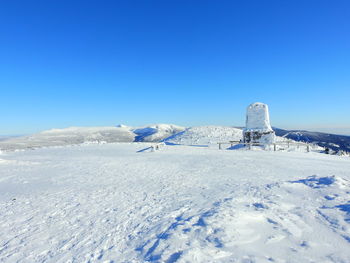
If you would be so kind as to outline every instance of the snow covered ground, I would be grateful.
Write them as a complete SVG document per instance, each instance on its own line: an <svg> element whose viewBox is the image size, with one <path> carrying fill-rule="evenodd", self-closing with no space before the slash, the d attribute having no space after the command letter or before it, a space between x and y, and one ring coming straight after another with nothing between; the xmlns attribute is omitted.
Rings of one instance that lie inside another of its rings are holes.
<svg viewBox="0 0 350 263"><path fill-rule="evenodd" d="M34 150L1 153L0 161L0 262L299 262L350 262L350 158L314 153L224 150L211 147L165 146L160 151L136 153L150 144L143 143L112 143L43 148Z"/></svg>

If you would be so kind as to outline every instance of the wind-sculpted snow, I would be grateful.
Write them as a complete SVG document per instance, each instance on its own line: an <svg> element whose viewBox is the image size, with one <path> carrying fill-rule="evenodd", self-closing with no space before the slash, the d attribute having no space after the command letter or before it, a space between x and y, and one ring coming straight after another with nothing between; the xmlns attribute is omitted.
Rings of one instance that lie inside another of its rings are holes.
<svg viewBox="0 0 350 263"><path fill-rule="evenodd" d="M136 153L148 145L141 143L112 143L37 149L33 151L9 152L0 154L0 262L299 262L350 262L350 233L349 222L350 164L348 158L311 153L251 151L227 151L210 148L183 146L163 146L161 151Z"/></svg>
<svg viewBox="0 0 350 263"><path fill-rule="evenodd" d="M180 258L182 262L232 262L233 260L253 262L285 262L288 258L288 262L322 262L326 260L330 262L347 262L350 258L348 250L350 241L349 224L350 204L325 206L330 202L327 198L322 198L323 194L336 193L340 203L346 198L350 189L350 184L346 183L343 187L336 186L325 192L321 191L317 192L306 191L300 196L300 189L294 189L290 181L281 183L256 186L249 184L237 185L236 190L231 192L228 197L214 202L205 209L192 213L184 212L173 220L159 233L136 249L143 257L144 261L155 262L170 262L174 255ZM320 196L321 200L312 201L313 195ZM339 210L346 213L339 213Z"/></svg>
<svg viewBox="0 0 350 263"><path fill-rule="evenodd" d="M291 181L291 183L302 183L312 188L319 188L328 186L334 183L335 182L335 178L334 176L330 177L322 177L320 178L315 175L309 177L308 178L295 181Z"/></svg>

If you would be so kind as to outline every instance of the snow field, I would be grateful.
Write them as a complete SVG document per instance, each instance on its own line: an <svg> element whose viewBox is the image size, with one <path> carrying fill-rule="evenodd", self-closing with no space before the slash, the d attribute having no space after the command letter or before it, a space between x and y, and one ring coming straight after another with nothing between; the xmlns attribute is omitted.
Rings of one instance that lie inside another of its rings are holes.
<svg viewBox="0 0 350 263"><path fill-rule="evenodd" d="M113 144L70 146L4 153L0 157L0 262L215 262L350 262L350 211L349 207L350 179L350 164L348 158L314 153L250 151L230 151L207 148L184 146L165 146L161 151L136 153L149 145L142 143L115 143Z"/></svg>

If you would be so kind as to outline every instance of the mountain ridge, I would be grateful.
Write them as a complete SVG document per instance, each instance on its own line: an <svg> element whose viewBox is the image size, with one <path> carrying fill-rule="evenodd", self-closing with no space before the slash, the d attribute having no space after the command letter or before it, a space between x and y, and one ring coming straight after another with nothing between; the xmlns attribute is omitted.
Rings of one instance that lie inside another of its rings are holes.
<svg viewBox="0 0 350 263"><path fill-rule="evenodd" d="M242 127L226 126L204 126L184 127L172 124L155 124L138 127L132 127L124 125L120 125L107 127L70 127L62 129L52 129L43 131L35 134L24 136L4 138L0 140L0 150L11 150L30 149L44 147L55 146L74 145L86 143L140 142L166 142L174 144L199 145L215 144L219 142L226 142L234 140L239 141L242 137ZM342 152L350 152L350 136L325 133L321 132L312 132L305 130L287 130L274 127L273 128L277 136L296 141L316 144L321 147L328 148L337 153Z"/></svg>
<svg viewBox="0 0 350 263"><path fill-rule="evenodd" d="M346 152L350 152L350 136L333 134L321 132L316 132L304 130L287 130L274 127L273 128L277 136L283 137L297 141L316 144L322 147L328 148L336 152L344 151Z"/></svg>

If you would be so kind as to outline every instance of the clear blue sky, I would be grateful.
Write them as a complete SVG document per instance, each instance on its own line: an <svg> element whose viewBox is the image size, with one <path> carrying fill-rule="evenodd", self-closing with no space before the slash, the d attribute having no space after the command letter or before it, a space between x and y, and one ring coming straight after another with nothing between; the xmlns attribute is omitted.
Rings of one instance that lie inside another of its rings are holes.
<svg viewBox="0 0 350 263"><path fill-rule="evenodd" d="M350 129L350 1L295 0L291 1L228 1L154 0L125 1L109 0L83 1L65 0L21 1L12 0L0 2L0 134L25 134L51 128L61 128L71 126L108 126L120 123L128 125L141 125L151 123L172 123L186 126L211 124L216 125L244 125L246 107L253 102L260 101L269 104L272 125L283 128L335 128Z"/></svg>

